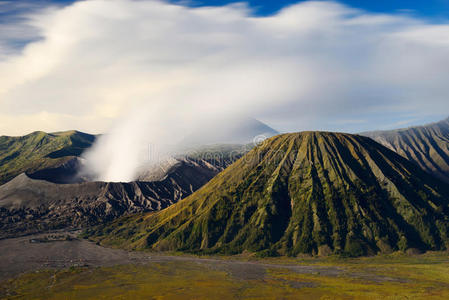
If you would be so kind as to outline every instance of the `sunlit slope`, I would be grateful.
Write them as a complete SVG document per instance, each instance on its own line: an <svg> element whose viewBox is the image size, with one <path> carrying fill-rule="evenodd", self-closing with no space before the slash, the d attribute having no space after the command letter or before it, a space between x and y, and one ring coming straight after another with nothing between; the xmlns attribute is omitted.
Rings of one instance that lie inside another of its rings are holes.
<svg viewBox="0 0 449 300"><path fill-rule="evenodd" d="M31 173L42 169L54 167L66 162L76 156L78 156L87 148L91 146L96 136L76 131L71 131L56 133L47 133L38 131L27 135L18 137L0 136L0 184L5 183L21 173L26 172Z"/></svg>
<svg viewBox="0 0 449 300"><path fill-rule="evenodd" d="M257 147L212 179L209 183L186 199L158 213L124 219L107 226L91 230L87 233L107 244L130 248L145 248L210 253L240 253L246 250L263 254L297 255L302 253L319 254L343 253L353 256L413 248L441 250L449 247L449 191L447 185L432 177L412 163L369 138L350 134L319 132L303 132L276 136L269 139L262 145Z"/></svg>
<svg viewBox="0 0 449 300"><path fill-rule="evenodd" d="M449 182L449 118L442 121L428 125L403 129L388 131L379 131L364 133L362 134L372 138L406 158L418 164L421 168L447 182Z"/></svg>

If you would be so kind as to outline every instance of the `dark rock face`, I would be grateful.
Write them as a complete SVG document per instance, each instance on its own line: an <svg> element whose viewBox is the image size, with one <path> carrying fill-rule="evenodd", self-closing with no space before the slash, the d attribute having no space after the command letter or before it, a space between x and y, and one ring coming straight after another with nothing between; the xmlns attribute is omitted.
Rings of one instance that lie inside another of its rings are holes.
<svg viewBox="0 0 449 300"><path fill-rule="evenodd" d="M41 180L45 180L50 182L62 184L71 183L79 183L85 181L83 178L79 177L79 171L82 167L83 163L81 158L77 157L74 157L62 163L49 168L42 169L31 173L26 172L29 177L33 179Z"/></svg>
<svg viewBox="0 0 449 300"><path fill-rule="evenodd" d="M140 181L127 183L111 182L85 182L65 184L59 184L43 180L33 179L23 173L4 185L0 186L0 238L45 231L50 229L69 228L76 228L93 225L109 221L123 215L147 211L155 211L163 209L196 191L225 167L223 166L215 166L203 160L192 160L184 158L175 160L160 180L150 182ZM41 171L32 175L34 178L60 180L71 174L70 167L66 166Z"/></svg>
<svg viewBox="0 0 449 300"><path fill-rule="evenodd" d="M276 136L252 150L189 197L159 212L147 215L142 219L131 217L89 230L87 234L105 244L109 243L131 249L144 248L209 253L240 253L244 251L258 252L262 255L337 254L355 256L409 249L440 250L449 249L449 187L422 170L413 163L369 138L356 135L324 132L304 132Z"/></svg>
<svg viewBox="0 0 449 300"><path fill-rule="evenodd" d="M378 131L362 133L364 135L370 137L404 157L414 162L427 172L449 183L449 118L442 121L428 125L388 131Z"/></svg>

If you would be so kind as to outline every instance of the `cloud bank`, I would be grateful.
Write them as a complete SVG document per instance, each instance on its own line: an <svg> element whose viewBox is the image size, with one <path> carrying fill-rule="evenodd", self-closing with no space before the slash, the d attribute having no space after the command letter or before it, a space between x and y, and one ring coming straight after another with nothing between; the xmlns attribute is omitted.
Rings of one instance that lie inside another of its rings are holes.
<svg viewBox="0 0 449 300"><path fill-rule="evenodd" d="M383 128L391 123L428 116L446 115L449 107L449 25L428 23L405 15L372 14L333 2L303 2L286 8L269 17L255 17L244 4L215 7L190 8L158 1L93 0L77 2L63 8L46 8L29 13L19 22L0 26L26 26L36 31L36 38L19 51L11 51L11 47L0 47L0 133L5 134L21 134L35 130L51 131L77 129L92 132L110 132L96 147L96 160L101 162L102 180L132 180L139 150L133 144L151 141L175 144L207 121L236 114L258 118L281 131L296 131L304 129L325 129L355 131ZM11 35L0 29L0 40L7 42Z"/></svg>

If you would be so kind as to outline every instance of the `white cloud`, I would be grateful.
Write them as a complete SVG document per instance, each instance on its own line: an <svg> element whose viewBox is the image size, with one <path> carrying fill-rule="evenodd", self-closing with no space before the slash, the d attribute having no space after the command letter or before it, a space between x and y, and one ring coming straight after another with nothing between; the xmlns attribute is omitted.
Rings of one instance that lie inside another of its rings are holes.
<svg viewBox="0 0 449 300"><path fill-rule="evenodd" d="M154 140L171 138L179 140L205 117L238 113L259 118L280 130L325 129L359 131L376 128L389 114L395 114L398 122L403 114L440 115L448 112L449 78L446 73L449 68L449 26L433 25L405 16L371 14L333 2L304 2L288 7L270 17L254 17L243 4L209 8L189 8L157 1L93 0L78 2L63 8L54 8L32 14L26 25L35 29L41 39L28 45L20 52L0 52L0 103L1 111L0 132L7 134L22 134L28 131L78 129L93 132L110 131L119 138L107 147L115 148L106 160L110 161L120 147L148 137ZM364 120L364 123L342 122L337 120ZM135 155L122 151L122 157ZM46 121L42 121L42 114L49 116ZM131 137L129 131L140 132Z"/></svg>

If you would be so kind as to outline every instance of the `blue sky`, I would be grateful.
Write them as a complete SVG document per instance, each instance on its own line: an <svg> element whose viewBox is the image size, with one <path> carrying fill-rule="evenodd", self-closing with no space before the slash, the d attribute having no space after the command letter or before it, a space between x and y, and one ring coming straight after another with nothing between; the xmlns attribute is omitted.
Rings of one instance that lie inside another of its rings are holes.
<svg viewBox="0 0 449 300"><path fill-rule="evenodd" d="M337 2L343 3L349 6L366 10L366 11L379 13L408 14L440 22L443 22L449 19L449 0L367 0L363 1L357 0L342 0ZM250 0L241 2L247 2L256 15L269 15L275 13L284 7L303 1L279 0ZM179 3L191 6L220 6L240 1L219 0L193 0L189 1L181 0L172 0L171 2ZM24 0L16 0L12 2L54 3L65 5L75 2L72 0L36 0L32 1ZM0 2L7 2L11 0L0 0ZM1 11L0 16L2 16Z"/></svg>
<svg viewBox="0 0 449 300"><path fill-rule="evenodd" d="M449 110L449 79L446 74L449 67L449 0L409 1L249 1L249 11L242 6L222 6L232 2L222 0L170 1L184 6L174 6L162 1L105 0L81 1L72 6L73 1L0 1L0 129L0 134L23 134L34 130L57 131L74 129L96 133L106 132L131 109L146 111L143 120L148 118L146 109L152 113L153 127L163 127L167 119L183 117L186 124L198 118L198 114L210 115L236 112L257 118L280 131L323 130L354 132L378 129L389 129L426 123L447 117ZM185 7L217 6L213 9L192 9Z"/></svg>
<svg viewBox="0 0 449 300"><path fill-rule="evenodd" d="M418 1L402 0L367 0L363 1L351 0L345 0L343 1L337 1L353 7L362 9L373 12L388 13L406 13L428 18L441 20L449 17L449 0L422 0ZM274 13L283 7L302 1L280 0L250 0L241 2L246 2L253 8L258 15L268 15ZM211 5L218 5L216 6L239 1L219 0L193 0L190 5L194 6Z"/></svg>

